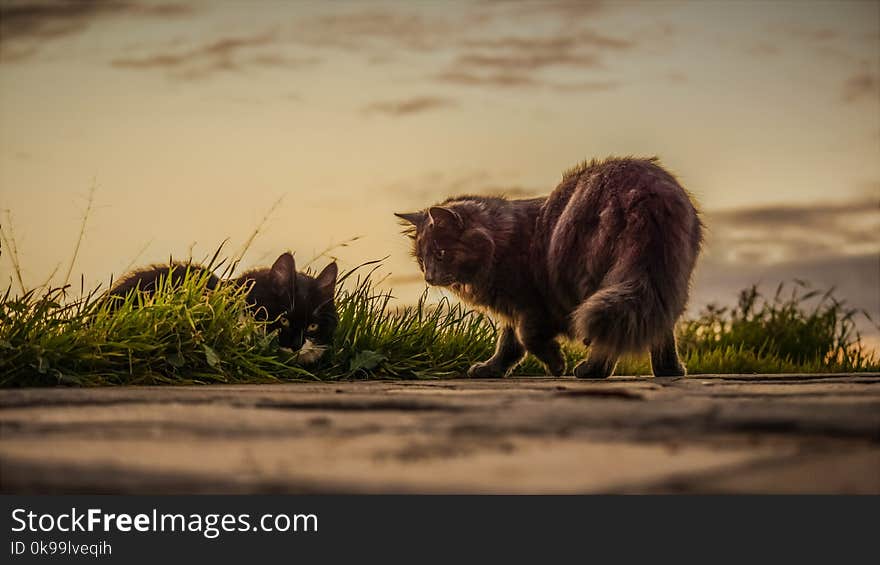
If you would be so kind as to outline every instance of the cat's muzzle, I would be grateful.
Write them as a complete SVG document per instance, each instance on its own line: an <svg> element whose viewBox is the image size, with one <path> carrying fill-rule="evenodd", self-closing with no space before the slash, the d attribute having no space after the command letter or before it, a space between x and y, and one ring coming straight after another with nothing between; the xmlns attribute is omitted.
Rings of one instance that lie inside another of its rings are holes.
<svg viewBox="0 0 880 565"><path fill-rule="evenodd" d="M315 362L322 357L327 348L328 347L315 344L310 339L306 339L299 351L297 359L300 362L306 364L310 364Z"/></svg>
<svg viewBox="0 0 880 565"><path fill-rule="evenodd" d="M293 349L286 347L280 347L279 349L291 354L296 353L298 362L304 364L310 364L315 362L322 357L328 347L315 344L311 340L307 339L299 350L294 351Z"/></svg>

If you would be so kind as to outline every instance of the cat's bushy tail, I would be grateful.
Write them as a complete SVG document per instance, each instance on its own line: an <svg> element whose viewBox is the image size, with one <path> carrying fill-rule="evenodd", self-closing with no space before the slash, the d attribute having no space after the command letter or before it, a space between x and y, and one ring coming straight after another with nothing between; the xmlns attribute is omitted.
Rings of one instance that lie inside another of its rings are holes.
<svg viewBox="0 0 880 565"><path fill-rule="evenodd" d="M606 286L593 294L578 306L572 315L572 326L577 338L589 342L592 349L611 355L633 352L641 352L660 342L672 328L687 300L686 296L661 296L650 279L634 278Z"/></svg>
<svg viewBox="0 0 880 565"><path fill-rule="evenodd" d="M572 330L576 337L589 343L594 350L611 355L642 352L660 344L668 338L688 301L690 278L702 238L700 218L693 214L690 225L668 226L665 231L645 234L645 230L636 222L622 235L612 269L607 273L598 289L577 306L571 316Z"/></svg>

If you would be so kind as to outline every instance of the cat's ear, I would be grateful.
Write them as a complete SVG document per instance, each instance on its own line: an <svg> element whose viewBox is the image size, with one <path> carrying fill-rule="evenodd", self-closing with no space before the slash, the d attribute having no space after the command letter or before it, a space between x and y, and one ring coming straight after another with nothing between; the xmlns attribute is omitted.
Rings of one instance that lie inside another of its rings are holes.
<svg viewBox="0 0 880 565"><path fill-rule="evenodd" d="M331 300L334 296L336 283L338 272L338 267L335 261L325 267L318 275L316 279L319 291L325 300Z"/></svg>
<svg viewBox="0 0 880 565"><path fill-rule="evenodd" d="M428 211L428 217L431 223L439 227L446 227L450 228L461 229L464 225L460 215L452 209L438 206L439 207L431 207Z"/></svg>
<svg viewBox="0 0 880 565"><path fill-rule="evenodd" d="M291 253L287 252L278 257L271 268L270 275L271 275L272 287L276 294L281 295L285 293L289 290L293 291L296 281L296 268L295 261Z"/></svg>
<svg viewBox="0 0 880 565"><path fill-rule="evenodd" d="M420 212L402 213L395 213L394 215L418 228L423 224L426 218L426 215L424 211L418 211Z"/></svg>

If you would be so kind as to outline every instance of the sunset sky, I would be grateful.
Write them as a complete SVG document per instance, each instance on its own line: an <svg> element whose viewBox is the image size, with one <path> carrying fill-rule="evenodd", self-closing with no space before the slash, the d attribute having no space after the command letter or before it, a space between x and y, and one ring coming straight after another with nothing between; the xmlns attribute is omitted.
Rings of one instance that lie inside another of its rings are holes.
<svg viewBox="0 0 880 565"><path fill-rule="evenodd" d="M227 237L232 252L242 244L276 199L284 198L243 261L245 266L269 262L283 250L293 249L301 266L323 249L360 235L360 241L333 251L344 268L389 255L385 270L399 297L409 301L425 288L392 212L415 210L457 192L537 196L553 189L565 169L586 158L630 154L659 156L698 199L710 230L695 282L694 307L713 300L732 302L734 291L752 282L775 283L797 277L840 288L840 295L880 317L880 2L861 2L215 2L193 3L135 1L61 2L0 0L0 203L4 231L14 230L26 286L41 285L59 264L53 283L63 282L91 185L96 182L95 203L74 273L94 285L131 265L209 254ZM5 244L0 264L2 287L12 281L12 267Z"/></svg>

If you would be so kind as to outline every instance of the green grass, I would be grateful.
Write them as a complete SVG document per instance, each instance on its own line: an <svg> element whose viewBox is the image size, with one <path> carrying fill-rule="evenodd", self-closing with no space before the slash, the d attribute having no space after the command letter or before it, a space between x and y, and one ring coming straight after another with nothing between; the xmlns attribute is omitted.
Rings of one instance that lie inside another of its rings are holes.
<svg viewBox="0 0 880 565"><path fill-rule="evenodd" d="M0 300L0 386L236 383L379 378L433 378L462 376L471 363L487 358L493 352L495 328L487 318L447 299L429 306L424 295L416 305L399 307L389 291L376 289L372 281L377 263L370 263L342 275L338 292L339 326L333 347L317 365L299 366L295 356L278 350L275 335L248 314L243 290L230 285L208 292L206 276L190 272L180 287L163 286L152 296L132 295L115 309L96 291L74 299L68 287L13 295L11 285ZM860 313L837 300L831 291L821 294L797 282L789 293L781 285L773 298L762 297L755 287L742 291L736 308L709 307L696 318L683 320L679 327L680 351L691 374L709 373L878 371L880 362L863 348L853 320ZM617 374L651 374L647 357L622 359ZM544 370L530 357L514 373L521 375L541 375ZM564 345L570 368L586 353L582 347Z"/></svg>

